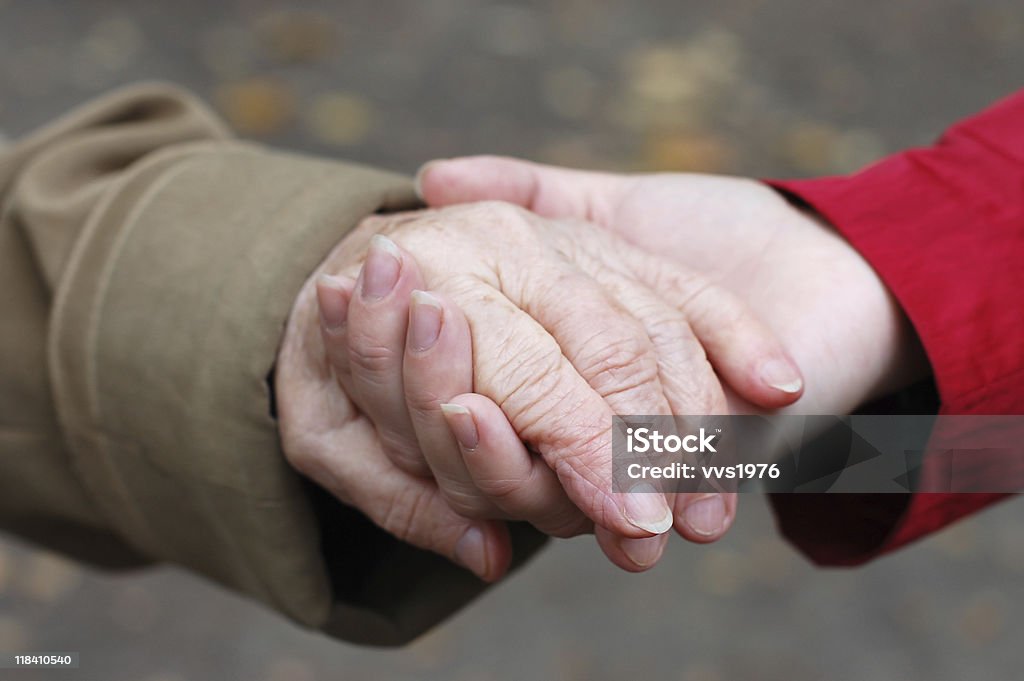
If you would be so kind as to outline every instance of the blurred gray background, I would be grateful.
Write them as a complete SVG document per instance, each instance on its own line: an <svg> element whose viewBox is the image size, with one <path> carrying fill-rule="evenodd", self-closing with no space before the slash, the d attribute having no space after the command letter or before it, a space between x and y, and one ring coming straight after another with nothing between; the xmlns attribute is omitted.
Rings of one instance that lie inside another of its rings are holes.
<svg viewBox="0 0 1024 681"><path fill-rule="evenodd" d="M343 2L76 2L0 0L0 127L12 138L112 86L140 79L168 79L192 88L209 101L244 135L274 144L411 172L426 158L481 152L508 153L565 164L622 169L680 169L782 176L847 172L892 150L929 141L947 124L1021 85L1024 62L1024 9L1018 0L863 0L859 2L768 0L487 3L462 0ZM123 576L100 575L14 542L0 543L0 650L81 651L82 668L74 672L8 671L2 678L126 681L376 679L595 679L660 678L700 681L735 679L1020 679L1024 622L1024 505L1014 500L867 567L850 571L815 570L779 539L763 499L746 495L735 530L713 548L672 543L661 566L641 577L617 572L588 538L558 543L518 574L412 646L395 652L361 649L311 634L174 568Z"/></svg>

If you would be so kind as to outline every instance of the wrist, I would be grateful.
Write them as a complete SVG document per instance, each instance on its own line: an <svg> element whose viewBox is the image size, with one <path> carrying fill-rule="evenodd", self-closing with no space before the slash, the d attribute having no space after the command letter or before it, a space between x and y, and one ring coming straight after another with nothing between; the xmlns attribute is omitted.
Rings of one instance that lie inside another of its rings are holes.
<svg viewBox="0 0 1024 681"><path fill-rule="evenodd" d="M786 225L777 246L780 257L789 259L788 295L781 296L790 303L788 313L793 320L790 337L785 338L797 362L807 374L808 394L792 409L834 413L849 413L868 401L903 388L929 374L929 367L919 340L903 310L872 267L836 230L813 211L789 204Z"/></svg>

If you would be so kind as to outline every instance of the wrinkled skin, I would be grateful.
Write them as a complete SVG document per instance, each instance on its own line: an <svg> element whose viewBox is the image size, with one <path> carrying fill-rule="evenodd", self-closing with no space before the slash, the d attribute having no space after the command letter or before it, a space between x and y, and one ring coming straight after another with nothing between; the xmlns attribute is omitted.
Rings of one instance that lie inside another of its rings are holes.
<svg viewBox="0 0 1024 681"><path fill-rule="evenodd" d="M519 436L544 458L574 509L547 531L564 536L592 530L594 523L607 532L602 547L615 562L631 569L615 542L652 540L663 546L662 532L672 526L672 500L655 495L612 494L610 479L610 426L612 413L725 413L726 395L712 366L748 397L770 405L794 400L754 379L761 363L786 357L781 347L740 301L695 273L630 245L614 235L577 220L546 220L517 207L495 202L428 212L366 219L321 266L321 272L357 275L372 234L385 234L415 258L418 268L399 253L400 274L391 296L408 296L413 289L429 288L466 316L472 362L463 371L473 391L498 404ZM402 359L388 347L360 337L357 330L387 317L387 309L364 296L351 306L347 357L324 361L324 339L316 328L316 277L311 277L296 301L281 350L276 377L282 440L291 464L398 537L450 557L490 580L502 574L508 561L508 542L500 523L484 519L470 521L463 515L486 515L463 502L470 499L425 460L414 433L401 419L412 419L401 402L403 387L391 382ZM365 414L344 388L354 377L376 392L377 413ZM436 412L443 395L424 400L418 411Z"/></svg>
<svg viewBox="0 0 1024 681"><path fill-rule="evenodd" d="M807 389L792 409L799 413L847 414L871 398L890 392L926 375L929 368L913 329L882 281L855 249L820 218L789 203L778 192L760 182L745 178L682 173L623 175L558 168L509 158L483 156L432 162L420 169L418 189L429 206L446 206L475 201L499 200L511 202L547 217L586 219L638 247L698 272L743 299L777 333L804 373ZM751 411L751 405L732 401L732 412Z"/></svg>

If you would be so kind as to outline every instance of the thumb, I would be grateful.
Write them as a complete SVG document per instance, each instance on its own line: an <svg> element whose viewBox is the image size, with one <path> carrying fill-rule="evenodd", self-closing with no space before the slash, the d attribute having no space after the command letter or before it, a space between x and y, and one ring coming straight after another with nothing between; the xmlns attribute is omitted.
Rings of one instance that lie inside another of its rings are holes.
<svg viewBox="0 0 1024 681"><path fill-rule="evenodd" d="M628 182L627 176L548 166L514 158L491 156L473 156L431 161L422 166L416 175L416 191L420 198L431 207L442 207L455 204L491 200L509 202L546 217L583 219L607 226Z"/></svg>

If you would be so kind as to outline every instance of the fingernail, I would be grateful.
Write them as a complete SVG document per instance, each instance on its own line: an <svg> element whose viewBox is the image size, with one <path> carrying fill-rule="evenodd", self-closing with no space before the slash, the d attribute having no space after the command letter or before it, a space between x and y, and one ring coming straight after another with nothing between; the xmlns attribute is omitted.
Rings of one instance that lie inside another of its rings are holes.
<svg viewBox="0 0 1024 681"><path fill-rule="evenodd" d="M425 202L422 186L422 180L431 167L437 164L439 161L430 161L421 166L417 172L414 179L414 191L416 195L420 200Z"/></svg>
<svg viewBox="0 0 1024 681"><path fill-rule="evenodd" d="M472 450L476 448L479 442L478 432L471 413L467 408L461 405L452 403L441 403L440 409L459 444L466 450Z"/></svg>
<svg viewBox="0 0 1024 681"><path fill-rule="evenodd" d="M458 541L455 548L455 555L458 562L465 567L473 572L482 579L486 579L487 575L488 562L484 534L478 527L470 527Z"/></svg>
<svg viewBox="0 0 1024 681"><path fill-rule="evenodd" d="M394 242L382 235L374 235L371 240L363 271L362 294L365 299L370 300L379 299L387 295L394 287L397 282L401 269L400 258L400 252Z"/></svg>
<svg viewBox="0 0 1024 681"><path fill-rule="evenodd" d="M625 496L623 503L623 512L628 522L641 529L656 534L661 534L669 530L673 524L673 515L666 502L663 494L657 490L650 483L642 483L632 488Z"/></svg>
<svg viewBox="0 0 1024 681"><path fill-rule="evenodd" d="M439 300L429 293L419 290L414 290L411 295L411 305L409 331L409 338L412 349L416 351L424 351L432 347L438 339L441 327L443 310Z"/></svg>
<svg viewBox="0 0 1024 681"><path fill-rule="evenodd" d="M762 379L766 384L775 389L786 393L793 394L799 392L803 386L802 378L790 362L778 359L774 359L766 362L761 366L760 373Z"/></svg>
<svg viewBox="0 0 1024 681"><path fill-rule="evenodd" d="M624 553L633 563L639 567L644 568L650 567L656 563L662 554L663 544L660 537L649 537L637 539L629 538L624 538L619 541L619 545Z"/></svg>
<svg viewBox="0 0 1024 681"><path fill-rule="evenodd" d="M347 277L322 274L317 279L317 291L318 305L322 322L326 329L333 332L340 330L344 327L347 319L347 313L352 291L354 290L355 282ZM325 293L324 289L328 289L331 293Z"/></svg>
<svg viewBox="0 0 1024 681"><path fill-rule="evenodd" d="M683 519L685 524L696 534L707 537L719 535L723 528L726 517L726 507L720 494L714 494L692 503L685 509Z"/></svg>

